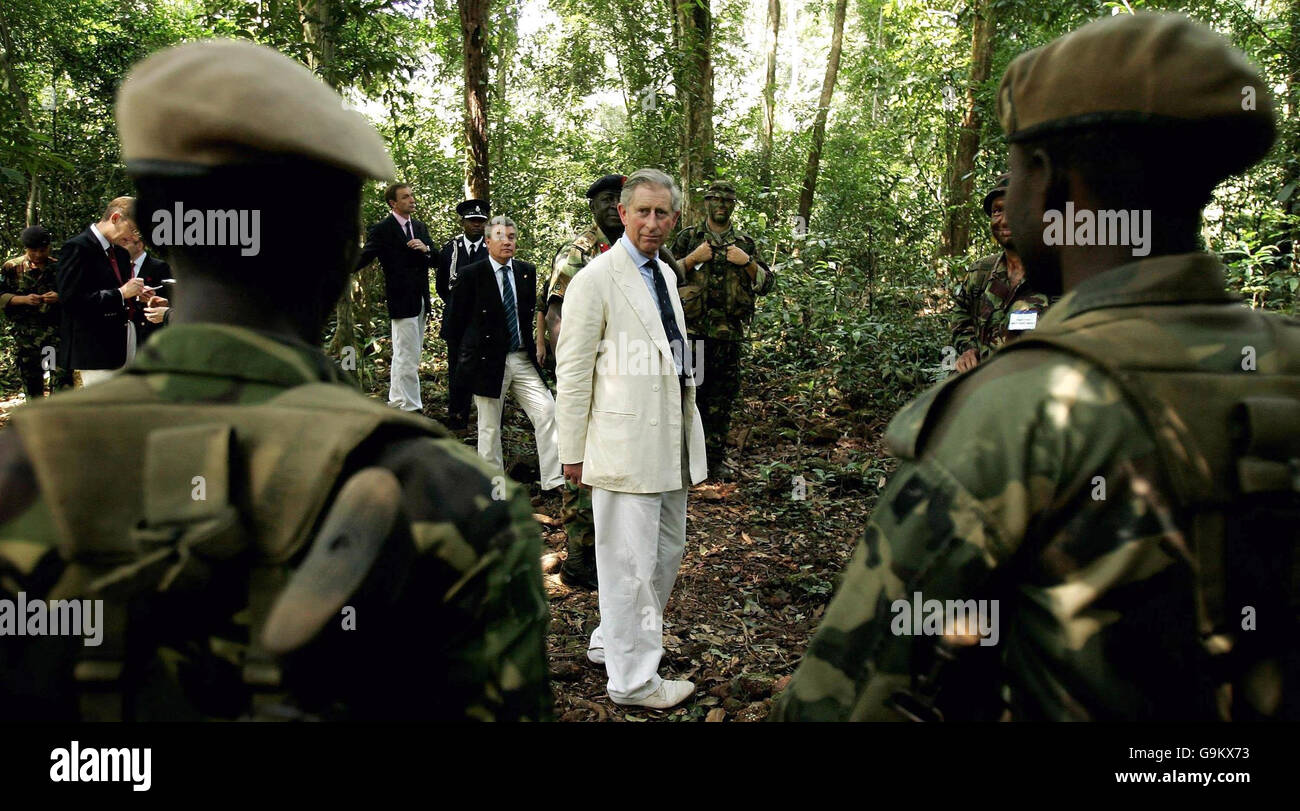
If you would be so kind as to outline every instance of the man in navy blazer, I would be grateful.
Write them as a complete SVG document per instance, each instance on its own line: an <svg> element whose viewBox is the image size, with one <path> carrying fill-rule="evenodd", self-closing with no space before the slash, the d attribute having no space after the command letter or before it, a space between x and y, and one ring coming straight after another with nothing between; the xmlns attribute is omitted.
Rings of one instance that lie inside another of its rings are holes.
<svg viewBox="0 0 1300 811"><path fill-rule="evenodd" d="M60 368L80 371L83 385L91 385L106 379L128 362L134 353L136 339L132 316L144 287L143 281L133 277L131 259L124 246L137 232L131 214L134 201L132 197L117 197L109 203L101 220L62 244L55 283L62 308L61 337L57 360Z"/></svg>
<svg viewBox="0 0 1300 811"><path fill-rule="evenodd" d="M557 446L554 399L540 376L537 341L531 328L536 305L536 266L514 259L517 231L514 221L499 214L488 223L486 234L488 258L463 269L453 291L453 305L447 321L448 340L460 344L459 376L473 391L478 423L478 448L480 456L496 467L503 468L501 420L505 392L512 392L533 423L538 452L541 486L545 491L563 484Z"/></svg>
<svg viewBox="0 0 1300 811"><path fill-rule="evenodd" d="M358 271L378 257L384 274L385 291L391 324L393 349L390 373L389 405L405 411L419 411L423 409L418 373L427 318L430 309L429 270L436 259L426 225L413 218L416 201L409 185L395 182L385 189L385 199L390 208L390 214L370 228L357 267Z"/></svg>

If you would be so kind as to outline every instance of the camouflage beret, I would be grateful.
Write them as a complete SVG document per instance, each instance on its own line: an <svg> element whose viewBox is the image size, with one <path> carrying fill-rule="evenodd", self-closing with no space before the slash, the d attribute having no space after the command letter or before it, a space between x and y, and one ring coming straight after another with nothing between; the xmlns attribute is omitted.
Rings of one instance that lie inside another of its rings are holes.
<svg viewBox="0 0 1300 811"><path fill-rule="evenodd" d="M994 199L1005 194L1009 185L1010 173L1004 173L996 179L994 184L985 195L982 203L983 209L986 215L991 216L992 212L991 210Z"/></svg>
<svg viewBox="0 0 1300 811"><path fill-rule="evenodd" d="M734 185L726 181L714 181L706 188L704 197L712 194L725 193L736 197L736 191Z"/></svg>
<svg viewBox="0 0 1300 811"><path fill-rule="evenodd" d="M997 107L999 120L1010 142L1115 124L1147 124L1193 128L1199 124L1215 123L1234 149L1259 150L1245 165L1261 157L1271 143L1275 126L1273 106L1268 90L1255 68L1217 33L1178 14L1139 12L1096 20L1043 46L1019 55L1006 70L999 89Z"/></svg>
<svg viewBox="0 0 1300 811"><path fill-rule="evenodd" d="M45 227L38 225L24 228L20 234L20 241L23 247L27 249L37 249L49 246L52 241L52 237L49 231Z"/></svg>
<svg viewBox="0 0 1300 811"><path fill-rule="evenodd" d="M238 39L197 41L163 50L135 65L118 93L116 112L123 158L131 174L184 174L225 165L256 164L284 157L304 158L336 167L363 178L390 179L396 172L383 140L362 114L345 108L343 99L304 66L270 48Z"/></svg>
<svg viewBox="0 0 1300 811"><path fill-rule="evenodd" d="M606 191L620 191L623 187L626 177L619 174L607 174L594 182L588 189L586 193L586 198L591 199Z"/></svg>

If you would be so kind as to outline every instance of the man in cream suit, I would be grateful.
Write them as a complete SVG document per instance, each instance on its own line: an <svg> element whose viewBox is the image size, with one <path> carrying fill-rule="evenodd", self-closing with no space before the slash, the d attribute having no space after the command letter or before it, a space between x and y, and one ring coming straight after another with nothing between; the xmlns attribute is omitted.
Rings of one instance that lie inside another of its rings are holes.
<svg viewBox="0 0 1300 811"><path fill-rule="evenodd" d="M560 459L567 480L592 487L601 622L590 638L588 658L607 667L609 696L616 704L664 709L677 705L694 691L693 682L661 679L657 671L662 652L662 614L676 577L684 549L687 489L706 478L704 430L696 407L685 324L673 271L656 256L680 215L681 193L670 177L654 169L642 169L627 177L618 208L625 227L624 236L574 277L566 292L565 323L557 347L557 408Z"/></svg>

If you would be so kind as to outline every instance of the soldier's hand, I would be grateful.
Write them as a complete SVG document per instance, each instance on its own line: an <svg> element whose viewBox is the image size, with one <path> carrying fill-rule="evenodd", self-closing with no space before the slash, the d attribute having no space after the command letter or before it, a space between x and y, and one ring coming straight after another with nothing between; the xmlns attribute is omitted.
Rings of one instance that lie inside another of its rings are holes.
<svg viewBox="0 0 1300 811"><path fill-rule="evenodd" d="M161 307L165 308L170 306L169 302L166 298L155 295L148 298L146 302L146 307Z"/></svg>
<svg viewBox="0 0 1300 811"><path fill-rule="evenodd" d="M546 365L547 353L547 342L543 336L536 336L536 355L538 364L542 366Z"/></svg>
<svg viewBox="0 0 1300 811"><path fill-rule="evenodd" d="M711 245L705 240L685 258L694 266L698 266L712 259L713 250Z"/></svg>
<svg viewBox="0 0 1300 811"><path fill-rule="evenodd" d="M10 299L10 303L27 306L39 306L42 302L42 297L37 294L27 294L25 295L15 295Z"/></svg>
<svg viewBox="0 0 1300 811"><path fill-rule="evenodd" d="M119 290L125 300L133 299L140 295L144 289L144 282L138 277L130 280L121 286Z"/></svg>
<svg viewBox="0 0 1300 811"><path fill-rule="evenodd" d="M979 361L975 349L968 349L957 359L956 366L956 370L960 373L965 372L976 367Z"/></svg>
<svg viewBox="0 0 1300 811"><path fill-rule="evenodd" d="M726 258L731 263L742 266L747 265L750 261L750 256L744 251L734 244L727 248Z"/></svg>
<svg viewBox="0 0 1300 811"><path fill-rule="evenodd" d="M50 291L43 294L44 303L50 304L51 303L57 303L59 300L59 296L57 292L53 291Z"/></svg>

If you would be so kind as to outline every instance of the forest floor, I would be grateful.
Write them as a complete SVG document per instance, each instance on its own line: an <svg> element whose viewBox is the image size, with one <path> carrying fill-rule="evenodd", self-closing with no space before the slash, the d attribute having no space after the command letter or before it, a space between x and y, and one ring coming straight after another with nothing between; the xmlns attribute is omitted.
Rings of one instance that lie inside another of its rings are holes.
<svg viewBox="0 0 1300 811"><path fill-rule="evenodd" d="M665 655L660 668L661 676L694 680L697 692L680 707L667 711L619 707L606 695L604 668L586 661L587 639L599 620L596 593L564 586L557 576L566 545L558 498L541 496L532 484L534 508L543 539L542 562L551 611L548 647L557 717L562 721L758 721L764 718L798 664L849 559L889 466L879 445L884 419L825 409L799 416L802 404L794 397L783 397L791 382L764 369L768 383L746 378L731 432L729 454L735 482L697 484L688 496L687 543L679 574L664 616ZM508 409L504 434L507 468L522 481L536 478L532 431L523 412L512 404ZM426 362L421 371L429 414L441 414L446 395L437 369ZM11 392L0 396L0 428L22 397ZM473 430L462 435L473 445ZM377 387L370 395L384 399Z"/></svg>

